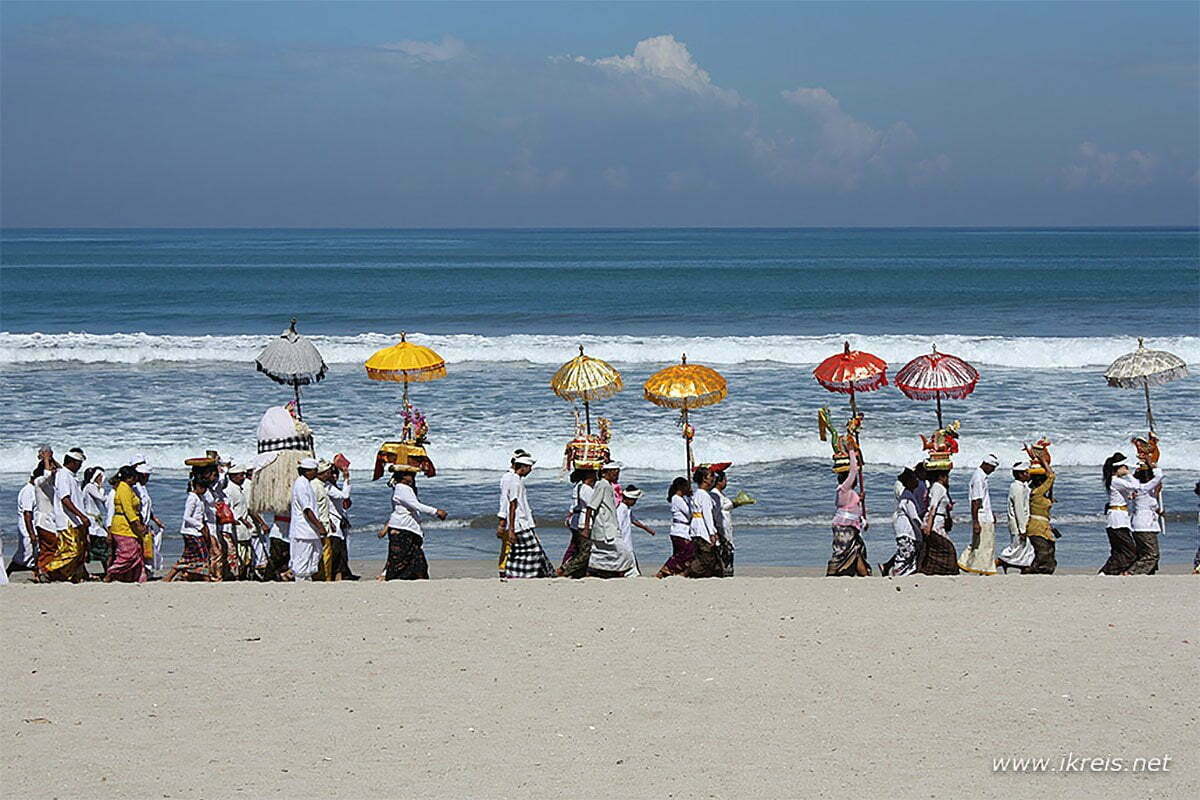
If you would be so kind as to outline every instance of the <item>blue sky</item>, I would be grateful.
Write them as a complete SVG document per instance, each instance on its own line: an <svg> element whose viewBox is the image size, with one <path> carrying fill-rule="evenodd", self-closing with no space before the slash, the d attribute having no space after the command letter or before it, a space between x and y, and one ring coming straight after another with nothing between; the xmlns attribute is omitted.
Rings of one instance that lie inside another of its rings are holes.
<svg viewBox="0 0 1200 800"><path fill-rule="evenodd" d="M1161 225L1197 223L1200 138L1200 6L1194 3L594 3L3 3L0 12L0 220L5 226L418 226Z"/></svg>

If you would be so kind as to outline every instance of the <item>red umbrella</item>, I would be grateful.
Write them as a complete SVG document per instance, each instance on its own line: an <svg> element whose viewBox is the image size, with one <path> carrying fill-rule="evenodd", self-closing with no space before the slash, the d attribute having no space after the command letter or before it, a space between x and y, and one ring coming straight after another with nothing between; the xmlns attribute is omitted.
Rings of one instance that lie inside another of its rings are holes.
<svg viewBox="0 0 1200 800"><path fill-rule="evenodd" d="M920 356L909 362L896 373L895 384L906 396L918 400L937 399L938 428L943 428L941 404L943 398L954 399L964 399L973 392L980 377L978 371L968 363L954 355L939 353L935 345L931 354Z"/></svg>
<svg viewBox="0 0 1200 800"><path fill-rule="evenodd" d="M855 396L857 392L867 392L876 390L888 385L886 373L887 363L874 355L863 351L851 350L848 342L844 342L844 351L822 361L813 371L814 378L829 391L849 394L852 414L857 415L857 410Z"/></svg>

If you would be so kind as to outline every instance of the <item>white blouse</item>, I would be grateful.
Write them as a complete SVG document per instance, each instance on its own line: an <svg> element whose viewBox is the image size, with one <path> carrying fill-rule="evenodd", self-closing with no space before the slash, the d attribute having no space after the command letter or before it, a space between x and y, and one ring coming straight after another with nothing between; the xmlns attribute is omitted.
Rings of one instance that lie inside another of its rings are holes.
<svg viewBox="0 0 1200 800"><path fill-rule="evenodd" d="M682 538L690 538L691 532L692 509L689 497L682 495L676 495L671 498L670 504L671 508L671 522L670 535Z"/></svg>

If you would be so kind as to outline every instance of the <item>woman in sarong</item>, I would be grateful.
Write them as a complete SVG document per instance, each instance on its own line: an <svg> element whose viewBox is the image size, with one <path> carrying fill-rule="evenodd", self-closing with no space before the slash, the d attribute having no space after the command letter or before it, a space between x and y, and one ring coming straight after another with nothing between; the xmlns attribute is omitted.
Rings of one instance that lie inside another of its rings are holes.
<svg viewBox="0 0 1200 800"><path fill-rule="evenodd" d="M599 473L594 469L580 468L571 473L572 491L572 505L566 522L571 534L571 540L557 571L557 575L572 578L581 578L586 576L590 558L591 540L582 534L586 515L586 508L592 497Z"/></svg>
<svg viewBox="0 0 1200 800"><path fill-rule="evenodd" d="M142 520L141 511L141 502L133 486L139 479L134 467L126 466L119 470L112 500L113 513L109 529L111 536L112 552L110 562L103 578L104 582L145 582L147 578L143 542L148 533Z"/></svg>
<svg viewBox="0 0 1200 800"><path fill-rule="evenodd" d="M890 560L880 565L881 575L899 577L917 573L922 543L922 521L918 510L915 492L919 481L913 470L906 468L898 475L897 482L900 491L896 499L896 506L893 517L893 524L897 547L896 552Z"/></svg>
<svg viewBox="0 0 1200 800"><path fill-rule="evenodd" d="M210 521L215 519L215 514L210 508L207 473L193 468L180 529L183 542L183 553L163 581L170 582L181 576L186 580L211 581L212 569L211 549L215 533Z"/></svg>
<svg viewBox="0 0 1200 800"><path fill-rule="evenodd" d="M1021 569L1022 574L1053 574L1056 568L1056 534L1051 524L1051 508L1054 502L1052 489L1055 481L1055 474L1047 460L1035 452L1041 465L1030 478L1029 519L1027 531L1028 539L1034 550L1034 557L1031 564Z"/></svg>
<svg viewBox="0 0 1200 800"><path fill-rule="evenodd" d="M949 494L949 470L929 470L927 474L931 480L928 498L928 509L924 523L924 550L919 569L922 574L933 575L959 575L957 551L953 542L948 536L953 523L951 515L953 502Z"/></svg>
<svg viewBox="0 0 1200 800"><path fill-rule="evenodd" d="M1140 484L1132 499L1131 530L1135 543L1136 553L1135 560L1128 571L1130 575L1148 575L1157 573L1159 564L1159 535L1161 528L1159 495L1164 477L1161 469L1142 466L1132 475Z"/></svg>
<svg viewBox="0 0 1200 800"><path fill-rule="evenodd" d="M389 544L387 562L378 580L416 580L429 578L428 565L423 549L423 533L420 523L420 514L434 515L441 520L447 519L447 511L419 502L416 487L417 467L406 464L396 464L391 467L393 475L390 483L393 487L392 512L387 524L379 534L380 539L387 535Z"/></svg>
<svg viewBox="0 0 1200 800"><path fill-rule="evenodd" d="M1106 531L1110 546L1110 556L1100 570L1100 574L1114 575L1127 574L1136 558L1136 545L1132 535L1129 505L1140 484L1130 474L1129 463L1123 453L1116 452L1104 462L1103 478L1107 499L1105 510L1106 514Z"/></svg>
<svg viewBox="0 0 1200 800"><path fill-rule="evenodd" d="M671 512L671 524L669 535L672 547L672 554L655 576L659 578L682 574L686 571L687 566L696 554L691 535L692 506L690 502L691 492L691 485L685 477L677 477L670 486L668 496Z"/></svg>
<svg viewBox="0 0 1200 800"><path fill-rule="evenodd" d="M850 461L843 474L839 474L835 465L835 477L839 480L836 495L836 509L832 524L833 537L832 544L832 554L827 566L827 576L868 576L872 574L866 555L866 547L861 535L864 523L863 498L858 486L861 456L854 442L848 438L845 445Z"/></svg>

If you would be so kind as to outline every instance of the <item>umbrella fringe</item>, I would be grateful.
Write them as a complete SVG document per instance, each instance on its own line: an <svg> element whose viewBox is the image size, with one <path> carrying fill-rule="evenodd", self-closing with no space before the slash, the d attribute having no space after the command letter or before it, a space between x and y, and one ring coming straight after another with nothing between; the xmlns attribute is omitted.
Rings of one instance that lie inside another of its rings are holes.
<svg viewBox="0 0 1200 800"><path fill-rule="evenodd" d="M1149 375L1133 377L1106 377L1108 385L1113 387L1134 389L1146 386L1153 386L1162 385L1180 378L1186 377L1189 373L1186 364Z"/></svg>
<svg viewBox="0 0 1200 800"><path fill-rule="evenodd" d="M967 386L944 389L924 389L897 383L897 387L903 394L912 399L925 401L939 398L946 399L965 399L972 393L975 387L974 383Z"/></svg>
<svg viewBox="0 0 1200 800"><path fill-rule="evenodd" d="M261 372L267 377L277 383L284 385L293 386L297 385L304 386L319 382L327 375L327 366L323 364L319 371L302 374L289 374L281 375L273 372L263 367L261 363L256 362L257 371Z"/></svg>
<svg viewBox="0 0 1200 800"><path fill-rule="evenodd" d="M862 392L869 392L888 386L888 381L886 375L881 374L864 380L851 382L832 382L816 377L817 382L829 391L846 394Z"/></svg>
<svg viewBox="0 0 1200 800"><path fill-rule="evenodd" d="M447 376L446 369L444 363L433 367L429 367L410 370L381 370L368 367L366 369L369 378L378 381L405 382L427 382Z"/></svg>
<svg viewBox="0 0 1200 800"><path fill-rule="evenodd" d="M644 390L643 398L657 406L678 409L693 409L719 403L728 396L727 388L723 388L718 391L706 393L701 395L678 398L667 397Z"/></svg>

